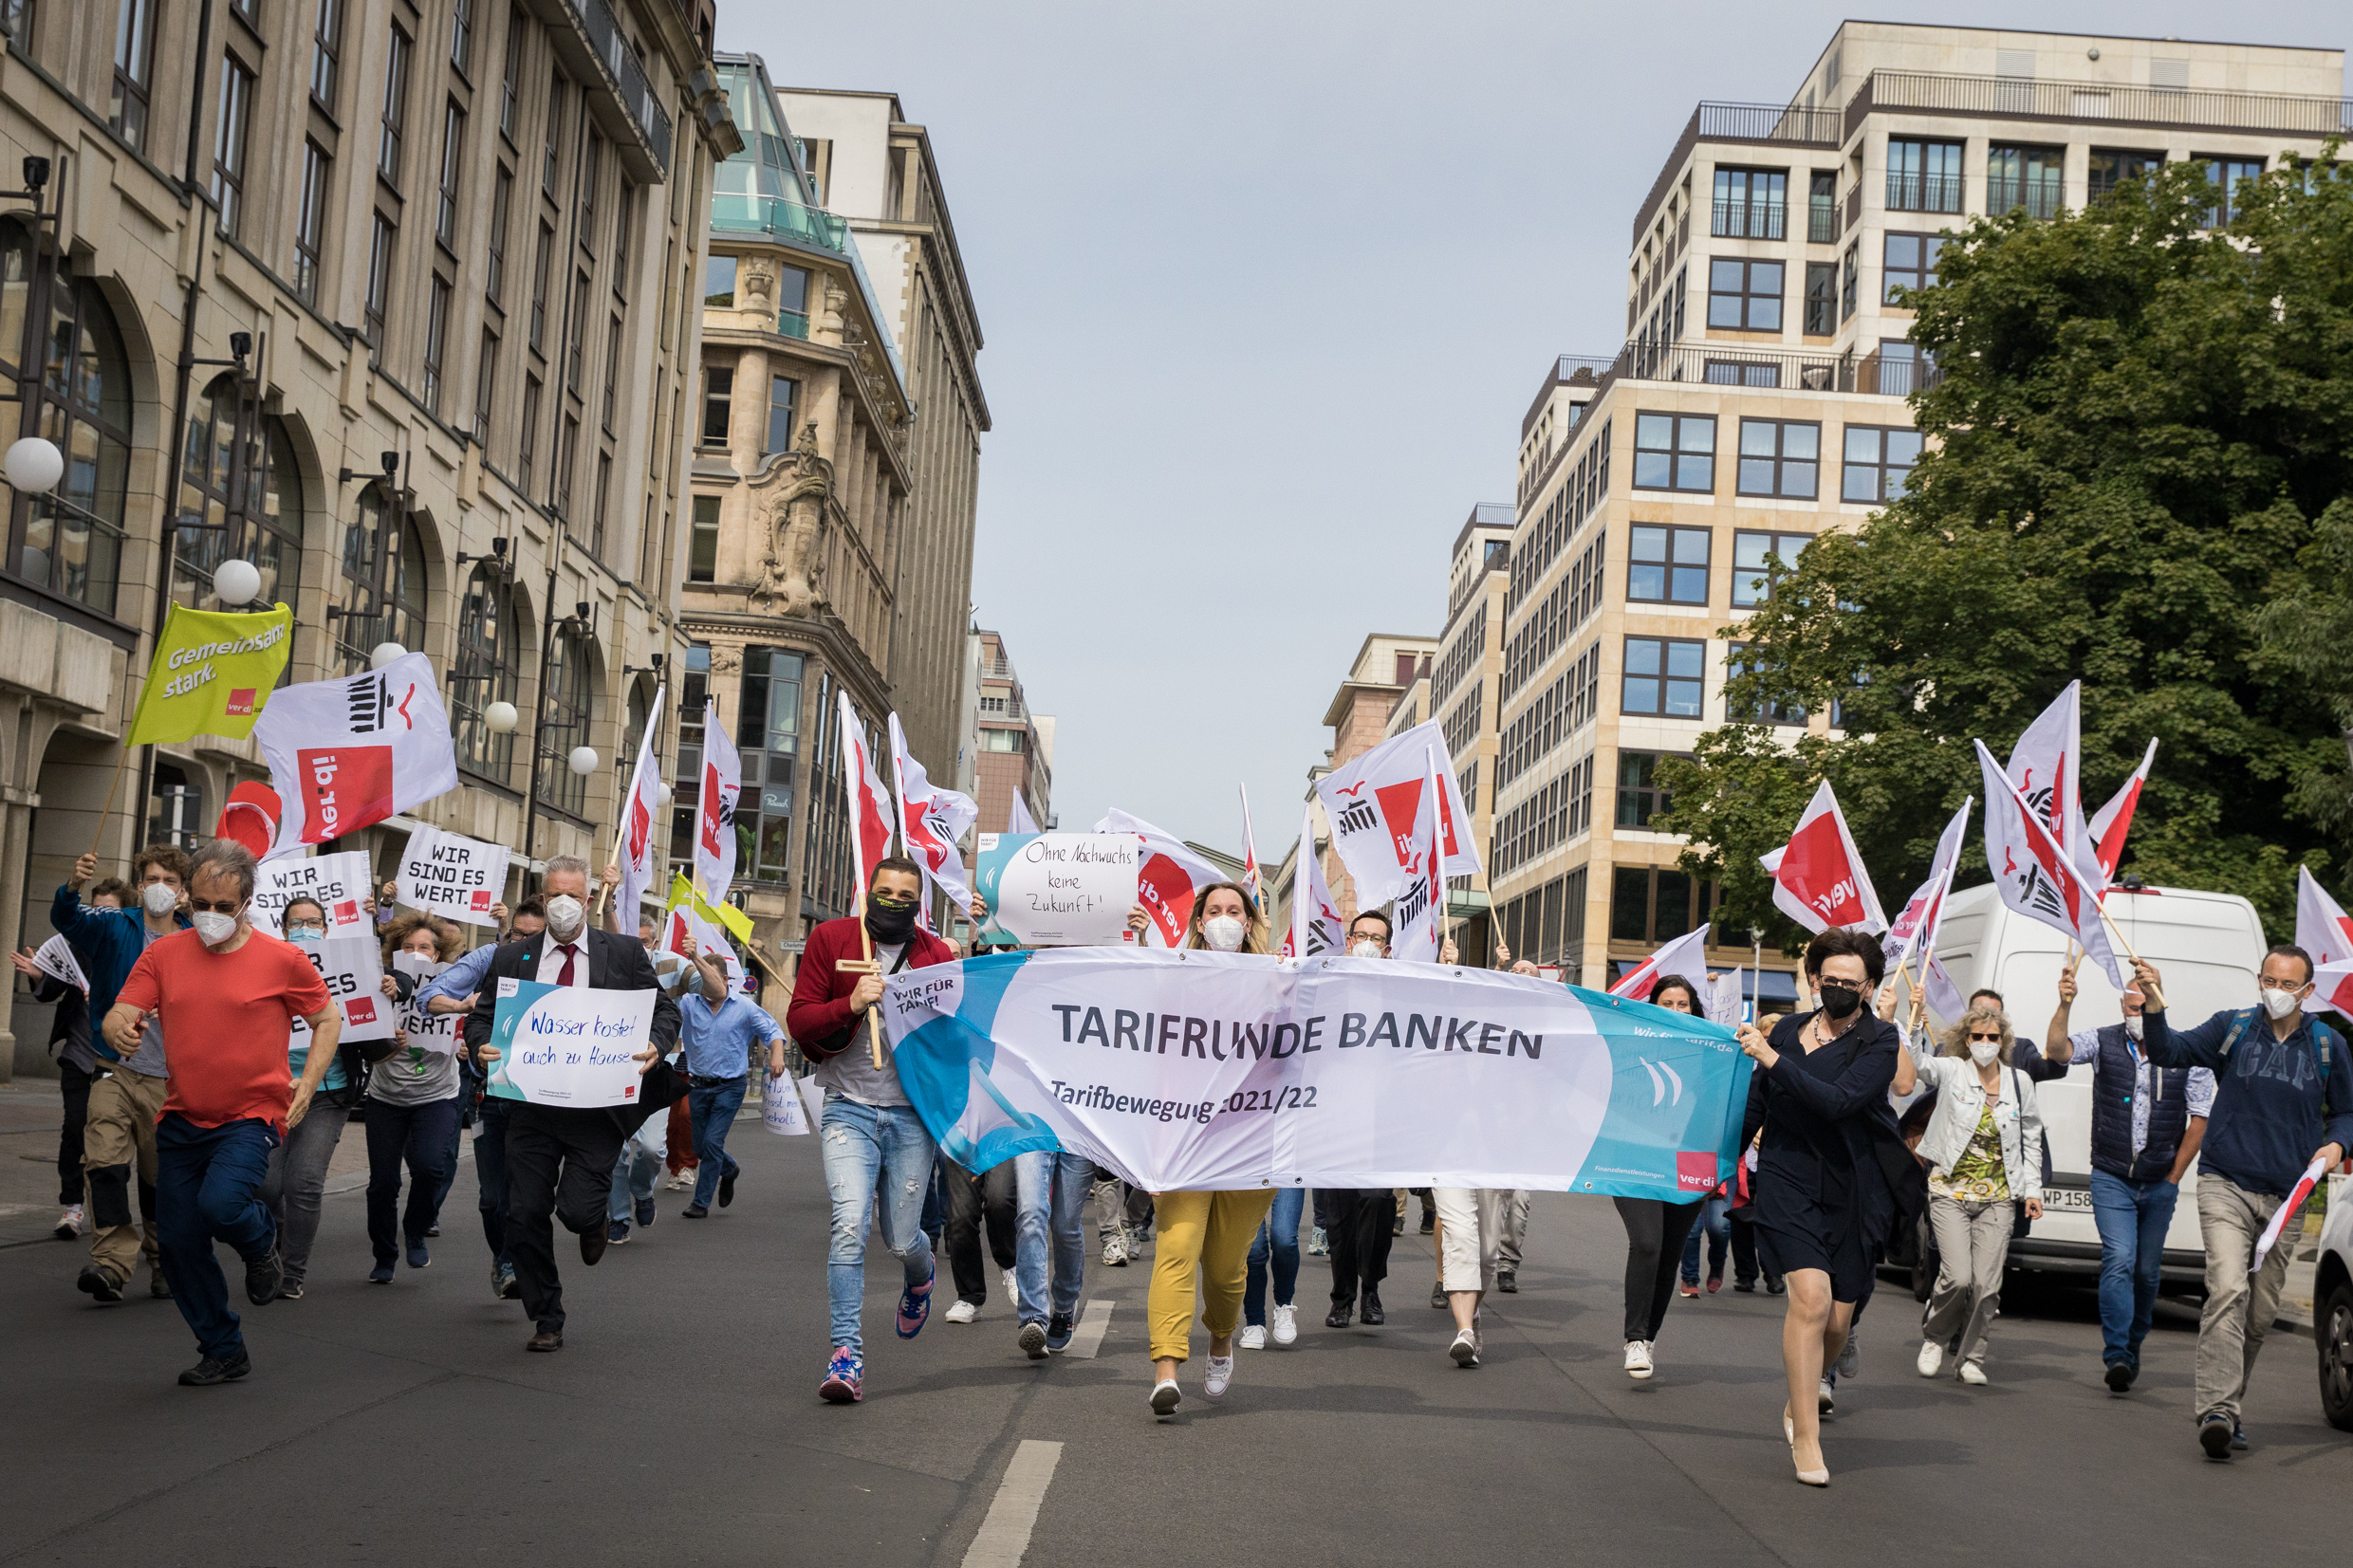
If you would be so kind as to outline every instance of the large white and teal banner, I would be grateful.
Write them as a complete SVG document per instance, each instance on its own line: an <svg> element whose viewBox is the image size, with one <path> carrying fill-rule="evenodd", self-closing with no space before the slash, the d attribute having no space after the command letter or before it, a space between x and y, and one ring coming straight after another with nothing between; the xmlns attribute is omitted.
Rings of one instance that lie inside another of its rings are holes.
<svg viewBox="0 0 2353 1568"><path fill-rule="evenodd" d="M899 1078L928 1129L956 1163L977 1171L1030 1150L1073 1152L1152 1191L1302 1185L1336 1189L1434 1185L1535 1189L1691 1201L1731 1171L1751 1066L1727 1027L1630 1000L1495 971L1331 956L1296 960L1192 950L1086 949L994 954L899 974L888 981L883 1011Z"/></svg>

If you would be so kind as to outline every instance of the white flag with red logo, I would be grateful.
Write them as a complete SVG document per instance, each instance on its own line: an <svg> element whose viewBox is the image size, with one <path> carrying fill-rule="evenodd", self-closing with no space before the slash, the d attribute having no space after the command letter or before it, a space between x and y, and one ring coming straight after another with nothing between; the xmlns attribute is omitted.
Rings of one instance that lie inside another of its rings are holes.
<svg viewBox="0 0 2353 1568"><path fill-rule="evenodd" d="M2315 968L2315 989L2302 1005L2305 1012L2321 1012L2333 1009L2353 1018L2353 921L2340 905L2325 892L2307 868L2299 867L2296 944L2309 954ZM2335 972L2322 972L2325 966Z"/></svg>
<svg viewBox="0 0 2353 1568"><path fill-rule="evenodd" d="M1609 987L1610 994L1647 1002L1652 988L1660 980L1673 974L1690 982L1703 1003L1708 1000L1706 949L1713 923L1705 923L1697 930L1662 945L1656 952Z"/></svg>
<svg viewBox="0 0 2353 1568"><path fill-rule="evenodd" d="M959 792L931 784L924 766L909 753L898 715L893 711L888 721L902 838L910 857L922 867L928 879L947 895L958 908L969 910L973 898L957 843L978 817L978 803Z"/></svg>
<svg viewBox="0 0 2353 1568"><path fill-rule="evenodd" d="M630 784L622 802L618 861L621 878L617 891L618 906L626 928L638 917L643 892L654 878L661 819L660 784L657 746L666 687L658 687L649 710Z"/></svg>
<svg viewBox="0 0 2353 1568"><path fill-rule="evenodd" d="M2021 736L2010 756L2005 775L2065 852L2073 859L2091 838L2084 820L2081 803L2080 681L2071 682Z"/></svg>
<svg viewBox="0 0 2353 1568"><path fill-rule="evenodd" d="M720 718L716 700L707 700L701 753L700 782L695 813L695 875L709 898L724 899L734 877L738 839L735 819L742 784L741 759Z"/></svg>
<svg viewBox="0 0 2353 1568"><path fill-rule="evenodd" d="M1332 827L1332 845L1356 882L1358 908L1373 907L1399 896L1412 874L1416 828L1422 794L1431 778L1430 754L1449 755L1440 725L1433 721L1415 727L1371 749L1317 782L1315 787ZM1470 829L1472 818L1451 770L1437 768L1446 852L1444 873L1473 877L1482 870Z"/></svg>
<svg viewBox="0 0 2353 1568"><path fill-rule="evenodd" d="M1411 847L1406 882L1396 895L1392 908L1391 958L1432 963L1439 961L1443 950L1446 893L1445 861L1436 804L1443 800L1442 772L1436 766L1435 748L1424 748L1425 788L1418 797L1417 812L1409 839Z"/></svg>
<svg viewBox="0 0 2353 1568"><path fill-rule="evenodd" d="M1939 839L1929 875L1891 923L1881 941L1885 968L1890 971L1902 968L1910 953L1933 949L1946 898L1949 893L1973 803L1972 796L1951 820Z"/></svg>
<svg viewBox="0 0 2353 1568"><path fill-rule="evenodd" d="M2151 739L2141 764L2121 790L2089 821L2088 830L2104 880L2113 882L2140 796L2151 771L2158 741Z"/></svg>
<svg viewBox="0 0 2353 1568"><path fill-rule="evenodd" d="M290 685L270 695L251 731L269 765L283 809L270 857L287 856L413 809L459 784L451 727L428 656L412 652L378 670L336 680Z"/></svg>
<svg viewBox="0 0 2353 1568"><path fill-rule="evenodd" d="M1139 872L1138 897L1151 918L1151 932L1160 940L1145 944L1175 948L1183 941L1195 895L1201 890L1225 878L1216 867L1162 829L1114 807L1096 824L1096 833L1135 834L1143 839L1143 863Z"/></svg>
<svg viewBox="0 0 2353 1568"><path fill-rule="evenodd" d="M1328 888L1314 839L1312 802L1303 806L1303 821L1292 884L1291 915L1283 942L1282 957L1308 957L1343 949L1344 934L1340 910Z"/></svg>
<svg viewBox="0 0 2353 1568"><path fill-rule="evenodd" d="M2082 857L2071 857L2063 850L2034 807L2009 780L1981 741L1974 742L1988 793L1986 855L2004 904L2011 910L2057 929L2078 944L2121 992L2127 981L2109 944L2098 903L2103 885L2086 837Z"/></svg>
<svg viewBox="0 0 2353 1568"><path fill-rule="evenodd" d="M1926 1005L1931 1013L1951 1024L1960 1023L1966 1009L1963 996L1939 958L1931 953L1924 964Z"/></svg>
<svg viewBox="0 0 2353 1568"><path fill-rule="evenodd" d="M1875 934L1888 928L1869 877L1852 839L1828 781L1823 781L1786 846L1760 858L1763 866L1775 879L1773 903L1807 930L1818 932L1833 927L1859 927Z"/></svg>
<svg viewBox="0 0 2353 1568"><path fill-rule="evenodd" d="M858 877L857 895L862 910L865 893L872 883L875 867L892 853L895 812L892 797L885 787L866 731L844 690L838 692L838 714L850 830Z"/></svg>

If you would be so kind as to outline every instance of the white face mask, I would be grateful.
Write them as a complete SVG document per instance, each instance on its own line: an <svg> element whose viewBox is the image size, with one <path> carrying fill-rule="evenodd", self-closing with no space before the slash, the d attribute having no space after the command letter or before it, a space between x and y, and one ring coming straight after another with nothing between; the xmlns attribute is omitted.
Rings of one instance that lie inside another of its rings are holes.
<svg viewBox="0 0 2353 1568"><path fill-rule="evenodd" d="M569 940L577 934L584 920L584 907L580 900L568 895L553 896L547 901L546 908L549 931L561 940Z"/></svg>
<svg viewBox="0 0 2353 1568"><path fill-rule="evenodd" d="M1350 946L1348 950L1349 956L1367 959L1380 959L1382 955L1381 947L1379 943L1367 940L1359 940Z"/></svg>
<svg viewBox="0 0 2353 1568"><path fill-rule="evenodd" d="M148 914L157 919L168 917L176 906L179 895L169 884L157 881L146 885L141 894L141 902Z"/></svg>
<svg viewBox="0 0 2353 1568"><path fill-rule="evenodd" d="M1201 926L1202 933L1209 946L1215 950L1227 952L1238 951L1248 932L1247 923L1241 919L1228 915L1206 917Z"/></svg>
<svg viewBox="0 0 2353 1568"><path fill-rule="evenodd" d="M2296 990L2285 990L2266 986L2260 992L2262 1005L2270 1018L2277 1020L2287 1018L2300 1006L2301 999Z"/></svg>
<svg viewBox="0 0 2353 1568"><path fill-rule="evenodd" d="M2140 1015L2126 1017L2123 1021L2123 1025L2129 1038L2137 1042L2143 1038L2143 1020Z"/></svg>
<svg viewBox="0 0 2353 1568"><path fill-rule="evenodd" d="M194 925L202 941L209 946L216 946L228 940L237 930L238 921L236 915L206 911L194 914Z"/></svg>
<svg viewBox="0 0 2353 1568"><path fill-rule="evenodd" d="M1969 1050L1972 1061L1980 1067L1991 1064L1996 1061L2000 1054L2000 1045L1998 1042L1971 1041Z"/></svg>

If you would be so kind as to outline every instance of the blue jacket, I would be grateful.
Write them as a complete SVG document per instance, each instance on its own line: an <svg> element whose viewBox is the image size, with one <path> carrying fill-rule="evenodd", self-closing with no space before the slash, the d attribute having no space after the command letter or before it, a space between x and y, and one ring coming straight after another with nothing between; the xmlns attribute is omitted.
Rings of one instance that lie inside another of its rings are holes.
<svg viewBox="0 0 2353 1568"><path fill-rule="evenodd" d="M103 1020L144 948L143 913L139 907L123 910L104 910L83 905L76 888L61 884L53 900L50 916L53 927L65 936L89 983L89 1016L92 1023L92 1049L105 1061L120 1061L119 1054L106 1045L96 1025ZM179 929L189 929L193 922L184 914L175 914Z"/></svg>
<svg viewBox="0 0 2353 1568"><path fill-rule="evenodd" d="M2297 1028L2284 1042L2276 1039L2259 1008L2219 1012L2193 1028L2176 1031L2168 1026L2163 1009L2144 1013L2143 1054L2161 1068L2208 1067L2216 1078L2216 1094L2200 1153L2201 1170L2251 1192L2286 1197L2319 1148L2328 1142L2353 1149L2353 1059L2344 1039L2307 1014L2297 1014Z"/></svg>

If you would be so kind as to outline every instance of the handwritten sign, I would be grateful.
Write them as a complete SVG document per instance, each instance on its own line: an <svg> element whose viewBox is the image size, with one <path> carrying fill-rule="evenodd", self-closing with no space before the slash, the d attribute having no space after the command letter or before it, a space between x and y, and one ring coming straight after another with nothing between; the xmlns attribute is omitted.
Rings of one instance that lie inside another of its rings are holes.
<svg viewBox="0 0 2353 1568"><path fill-rule="evenodd" d="M60 933L52 936L34 952L33 961L43 973L62 983L73 986L88 995L88 983L65 937Z"/></svg>
<svg viewBox="0 0 2353 1568"><path fill-rule="evenodd" d="M430 826L418 826L409 837L398 876L399 903L470 924L492 925L491 906L501 900L510 857L508 847L466 838Z"/></svg>
<svg viewBox="0 0 2353 1568"><path fill-rule="evenodd" d="M989 905L991 919L984 933L1031 946L1116 945L1128 939L1127 914L1137 900L1138 878L1142 859L1141 840L1132 834L980 835L977 889Z"/></svg>
<svg viewBox="0 0 2353 1568"><path fill-rule="evenodd" d="M369 860L364 851L350 851L304 858L285 858L265 861L260 865L250 910L252 927L273 936L283 936L283 910L294 896L307 896L318 900L325 910L330 935L370 930L370 917L361 904L373 892Z"/></svg>
<svg viewBox="0 0 2353 1568"><path fill-rule="evenodd" d="M344 1042L390 1041L395 1035L394 1005L382 993L382 972L377 938L363 931L331 935L319 942L293 945L311 961L343 1016ZM297 1017L291 1021L291 1044L307 1045L308 1024ZM299 866L311 861L284 862Z"/></svg>
<svg viewBox="0 0 2353 1568"><path fill-rule="evenodd" d="M549 1105L598 1107L634 1104L641 1090L641 1077L636 1056L648 1044L657 994L651 990L620 991L584 987L559 987L507 977L499 980L490 1042L501 1054L491 1065L487 1091L490 1095Z"/></svg>

